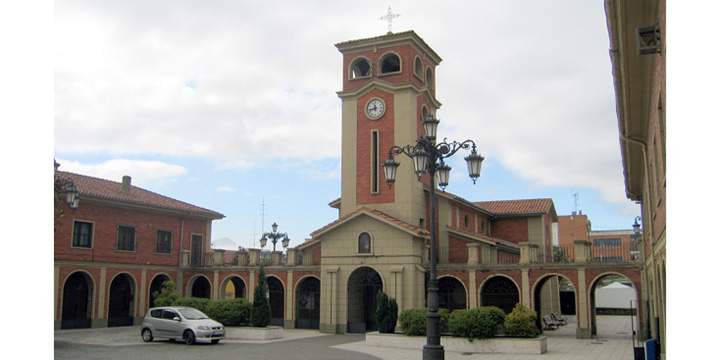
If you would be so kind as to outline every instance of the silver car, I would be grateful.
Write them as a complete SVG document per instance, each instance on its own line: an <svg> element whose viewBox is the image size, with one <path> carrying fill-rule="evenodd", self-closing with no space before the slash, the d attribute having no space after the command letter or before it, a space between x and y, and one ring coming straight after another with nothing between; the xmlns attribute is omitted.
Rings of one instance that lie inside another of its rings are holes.
<svg viewBox="0 0 720 360"><path fill-rule="evenodd" d="M211 319L206 315L197 309L189 307L157 307L149 309L145 317L141 326L141 334L143 341L150 342L154 339L160 339L181 340L187 344L192 344L196 342L210 342L215 344L225 337L225 331L224 326L220 323Z"/></svg>

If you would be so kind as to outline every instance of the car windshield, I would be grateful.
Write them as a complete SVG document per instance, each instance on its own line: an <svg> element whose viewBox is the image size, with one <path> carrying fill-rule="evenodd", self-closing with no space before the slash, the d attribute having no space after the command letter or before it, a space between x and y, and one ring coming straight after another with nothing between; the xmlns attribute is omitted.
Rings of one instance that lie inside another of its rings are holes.
<svg viewBox="0 0 720 360"><path fill-rule="evenodd" d="M185 318L189 320L193 320L208 319L208 318L205 314L198 310L191 308L187 308L183 309L178 310L182 315Z"/></svg>

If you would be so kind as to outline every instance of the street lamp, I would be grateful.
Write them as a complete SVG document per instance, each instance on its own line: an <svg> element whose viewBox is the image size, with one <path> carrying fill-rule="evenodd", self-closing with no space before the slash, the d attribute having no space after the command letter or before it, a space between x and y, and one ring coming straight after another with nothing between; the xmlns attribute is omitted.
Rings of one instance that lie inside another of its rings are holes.
<svg viewBox="0 0 720 360"><path fill-rule="evenodd" d="M277 251L276 250L276 244L278 240L281 240L281 245L282 243L283 248L287 248L290 240L287 234L283 233L277 232L278 224L273 222L272 227L272 232L267 232L263 234L260 240L260 244L263 248L267 243L268 239L272 240L273 248L273 252Z"/></svg>
<svg viewBox="0 0 720 360"><path fill-rule="evenodd" d="M54 186L55 198L57 202L62 200L64 194L64 199L65 201L71 209L75 209L78 207L80 198L78 189L74 183L71 179L62 177L56 176L54 182ZM55 162L55 171L59 167L59 163Z"/></svg>
<svg viewBox="0 0 720 360"><path fill-rule="evenodd" d="M634 218L634 222L632 226L633 230L633 234L631 236L632 240L630 252L631 254L631 260L639 260L640 256L639 245L639 241L641 236L640 223L642 217L638 216Z"/></svg>
<svg viewBox="0 0 720 360"><path fill-rule="evenodd" d="M427 172L431 181L430 192L431 209L430 214L430 270L427 299L428 306L427 323L427 342L423 348L423 360L444 360L444 349L440 342L439 319L438 306L439 308L437 270L437 240L436 236L437 226L435 219L437 204L435 189L436 179L439 186L444 190L449 183L450 166L446 165L444 159L451 157L461 149L471 149L470 155L464 158L467 163L470 178L475 183L480 174L481 164L484 158L477 153L476 146L473 140L455 141L449 142L445 139L437 145L435 141L439 121L428 114L422 122L426 134L415 141L416 145L394 146L389 149L389 157L384 163L384 174L390 187L395 181L399 162L395 160L394 155L404 154L413 160L415 174L420 178Z"/></svg>

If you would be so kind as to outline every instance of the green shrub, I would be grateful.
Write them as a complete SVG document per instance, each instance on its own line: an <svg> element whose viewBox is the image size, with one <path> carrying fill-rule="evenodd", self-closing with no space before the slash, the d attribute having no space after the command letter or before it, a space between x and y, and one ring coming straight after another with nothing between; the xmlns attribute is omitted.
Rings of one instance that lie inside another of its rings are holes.
<svg viewBox="0 0 720 360"><path fill-rule="evenodd" d="M376 318L378 326L378 331L381 333L394 333L397 322L397 303L394 299L387 296L384 292L380 291L377 295Z"/></svg>
<svg viewBox="0 0 720 360"><path fill-rule="evenodd" d="M454 336L465 337L471 340L481 338L488 338L496 335L499 326L503 323L505 315L501 310L495 307L481 307L476 309L464 310L456 310L450 313L448 325L450 333Z"/></svg>
<svg viewBox="0 0 720 360"><path fill-rule="evenodd" d="M189 297L185 297L181 298L178 298L173 305L176 306L180 306L191 307L201 311L207 315L207 309L210 299L205 298Z"/></svg>
<svg viewBox="0 0 720 360"><path fill-rule="evenodd" d="M162 283L161 290L151 295L155 296L154 306L158 307L163 306L171 306L175 304L180 297L181 296L177 293L175 284L172 280L168 280Z"/></svg>
<svg viewBox="0 0 720 360"><path fill-rule="evenodd" d="M441 308L440 310L439 308L440 322L440 332L443 333L447 333L449 332L448 323L451 312L447 309L445 308Z"/></svg>
<svg viewBox="0 0 720 360"><path fill-rule="evenodd" d="M231 299L211 300L207 307L207 315L211 318L221 323L226 326L246 326L250 324L250 320L252 308L252 304L240 298L235 298Z"/></svg>
<svg viewBox="0 0 720 360"><path fill-rule="evenodd" d="M261 266L258 277L258 282L254 294L254 299L252 305L251 322L252 326L259 327L265 327L270 324L271 314L271 310L268 298L268 289L267 289L265 272L263 266Z"/></svg>
<svg viewBox="0 0 720 360"><path fill-rule="evenodd" d="M517 304L512 311L506 318L504 324L504 331L507 336L518 337L537 337L541 331L537 328L536 323L537 317L536 312L521 304Z"/></svg>
<svg viewBox="0 0 720 360"><path fill-rule="evenodd" d="M426 334L426 322L427 310L423 308L424 309L407 309L400 312L399 320L404 334L410 336L418 336Z"/></svg>

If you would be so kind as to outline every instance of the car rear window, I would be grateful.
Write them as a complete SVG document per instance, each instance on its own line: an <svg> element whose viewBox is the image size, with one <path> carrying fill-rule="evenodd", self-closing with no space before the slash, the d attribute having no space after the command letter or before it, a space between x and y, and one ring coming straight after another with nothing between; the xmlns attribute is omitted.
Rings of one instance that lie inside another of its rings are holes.
<svg viewBox="0 0 720 360"><path fill-rule="evenodd" d="M162 316L162 309L157 309L155 310L151 310L150 315L155 318L161 318Z"/></svg>

